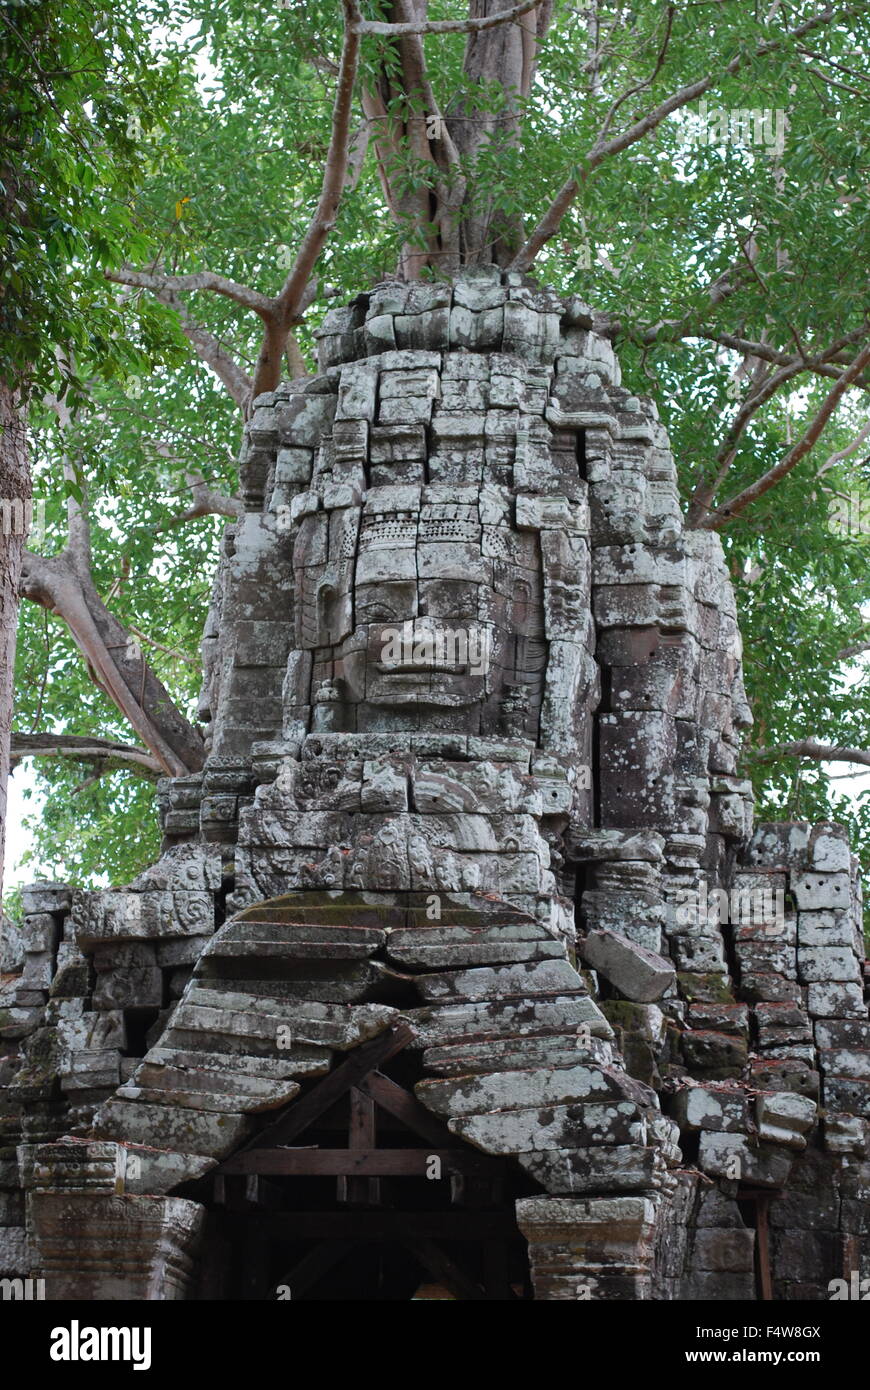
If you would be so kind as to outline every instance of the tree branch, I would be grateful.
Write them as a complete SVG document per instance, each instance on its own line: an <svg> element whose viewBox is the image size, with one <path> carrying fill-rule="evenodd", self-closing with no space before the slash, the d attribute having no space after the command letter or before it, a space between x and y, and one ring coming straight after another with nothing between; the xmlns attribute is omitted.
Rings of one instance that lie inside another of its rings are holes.
<svg viewBox="0 0 870 1390"><path fill-rule="evenodd" d="M605 138L611 126L616 113L626 100L651 86L663 66L671 36L675 10L673 5L668 5L665 16L665 34L659 50L654 68L649 77L627 89L612 103L598 132L597 143Z"/></svg>
<svg viewBox="0 0 870 1390"><path fill-rule="evenodd" d="M106 771L119 767L127 768L153 781L162 776L164 772L162 765L147 749L121 743L108 739L88 736L13 733L11 739L11 766L15 766L27 757L60 757L103 765Z"/></svg>
<svg viewBox="0 0 870 1390"><path fill-rule="evenodd" d="M823 744L811 739L807 739L790 743L751 750L755 755L772 757L789 756L811 759L815 761L834 761L858 763L870 767L870 750Z"/></svg>
<svg viewBox="0 0 870 1390"><path fill-rule="evenodd" d="M845 392L870 363L870 346L866 346L858 355L829 393L803 437L785 456L779 463L769 470L758 480L711 513L702 523L702 529L719 529L738 515L791 471L810 450L818 439Z"/></svg>
<svg viewBox="0 0 870 1390"><path fill-rule="evenodd" d="M70 491L66 498L68 540L67 547L77 566L86 571L90 570L92 556L90 524L85 496L80 501ZM56 415L63 444L61 459L62 474L65 482L81 488L81 481L77 476L67 448L67 443L72 420L72 413L66 398L60 399L53 392L45 396L45 402ZM67 372L71 369L62 352L56 350L55 355L59 366Z"/></svg>
<svg viewBox="0 0 870 1390"><path fill-rule="evenodd" d="M275 302L274 308L289 328L304 310L304 299L314 266L326 239L333 226L350 167L351 123L353 99L360 52L359 26L362 22L357 0L342 0L345 17L345 30L332 118L332 127L319 200L313 216L301 243L294 263ZM272 387L259 385L264 368L259 363L254 384L254 395Z"/></svg>
<svg viewBox="0 0 870 1390"><path fill-rule="evenodd" d="M838 660L846 660L870 650L870 641L862 641L862 642L840 649L837 654Z"/></svg>
<svg viewBox="0 0 870 1390"><path fill-rule="evenodd" d="M416 21L401 23L360 20L355 29L356 33L366 35L379 35L387 37L400 37L406 35L444 34L459 33L478 33L515 21L541 4L543 0L524 0L508 10L480 18L455 21Z"/></svg>
<svg viewBox="0 0 870 1390"><path fill-rule="evenodd" d="M866 325L834 343L824 352L813 358L793 357L787 360L787 365L763 379L742 404L730 426L717 452L715 461L720 465L715 477L707 484L700 480L693 492L688 509L687 523L691 528L704 524L704 517L710 513L710 504L724 481L736 456L738 443L753 416L779 389L785 382L804 371L809 371L840 354L842 348L864 335L868 329ZM839 381L843 373L838 370L835 377Z"/></svg>
<svg viewBox="0 0 870 1390"><path fill-rule="evenodd" d="M138 640L155 649L183 663L199 668L201 664L197 659L175 649L162 644L131 624L130 631Z"/></svg>
<svg viewBox="0 0 870 1390"><path fill-rule="evenodd" d="M405 36L390 43L390 60L383 60L376 78L361 93L363 110L373 134L379 181L392 218L402 232L409 226L415 230L410 238L404 236L399 257L399 275L408 282L419 279L422 269L439 257L438 239L433 228L429 181L425 178L404 181L401 173L410 159L435 171L435 186L444 191L444 182L438 180L439 168L455 143L431 96L431 109L425 89L425 64L421 39ZM459 262L458 247L450 244L453 239L453 222L448 198L445 202L442 234L447 243L446 270L453 270ZM400 15L409 9L398 0L393 7ZM415 0L425 12L426 0ZM429 118L435 121L431 140Z"/></svg>
<svg viewBox="0 0 870 1390"><path fill-rule="evenodd" d="M58 616L65 622L85 660L92 679L125 717L168 775L179 776L201 768L204 754L201 736L185 719L142 656L140 647L100 599L89 573L83 574L67 550L47 558L26 551L23 558L20 593Z"/></svg>
<svg viewBox="0 0 870 1390"><path fill-rule="evenodd" d="M850 441L846 446L830 455L818 471L815 477L819 478L838 463L843 461L858 449L870 436L870 418Z"/></svg>
<svg viewBox="0 0 870 1390"><path fill-rule="evenodd" d="M699 328L695 334L689 333L680 336L696 336L747 356L755 357L773 364L786 366L796 361L795 357L768 344L719 331L704 331ZM805 360L804 366L808 370L815 374L838 380L842 372L833 362L845 362L846 366L850 360L839 352L832 353L828 361L818 357ZM857 341L868 328L864 325L845 341ZM870 381L859 384L870 386Z"/></svg>
<svg viewBox="0 0 870 1390"><path fill-rule="evenodd" d="M829 5L823 10L784 34L782 38L760 42L751 54L738 54L728 62L719 74L708 75L682 87L621 133L608 140L603 140L604 126L583 159L581 170L565 182L524 245L511 262L510 269L523 272L529 269L540 250L557 232L565 214L591 173L605 160L629 147L656 128L672 113L702 96L725 77L736 75L750 60L764 57L782 48L787 42L799 38L837 17L852 14L858 6L850 5L837 7Z"/></svg>
<svg viewBox="0 0 870 1390"><path fill-rule="evenodd" d="M244 411L247 401L251 398L252 380L227 352L218 338L193 320L182 300L173 291L159 292L155 296L172 309L178 316L182 330L201 360L206 363L226 388L234 402Z"/></svg>
<svg viewBox="0 0 870 1390"><path fill-rule="evenodd" d="M246 412L257 395L273 389L280 379L283 356L290 329L300 318L316 294L317 284L311 280L312 269L333 226L345 184L359 174L350 154L352 142L354 159L359 155L359 141L352 141L351 116L359 59L361 15L358 0L342 0L345 19L344 35L332 121L331 135L318 203L293 264L278 295L274 298L208 270L182 276L140 271L127 267L106 274L109 281L148 290L168 304L175 295L206 290L217 293L257 313L264 323L264 337L251 384L210 334L182 320L182 327L202 357L213 368Z"/></svg>
<svg viewBox="0 0 870 1390"><path fill-rule="evenodd" d="M105 271L106 278L112 282L138 288L144 288L159 296L166 293L174 294L207 290L223 296L255 312L268 321L273 312L273 300L262 293L210 271L203 271L185 275L176 275L138 271L130 267L123 267L117 271Z"/></svg>
<svg viewBox="0 0 870 1390"><path fill-rule="evenodd" d="M613 320L611 327L614 340L622 336L644 347L649 347L660 341L677 342L685 338L704 337L700 327L702 311L694 311L680 319L662 320L657 324L638 331L627 330L620 320ZM746 280L746 271L742 257L732 262L730 266L705 287L708 299L708 309L714 308L725 299L742 288Z"/></svg>
<svg viewBox="0 0 870 1390"><path fill-rule="evenodd" d="M186 472L185 481L192 493L193 503L184 513L171 519L155 529L159 532L173 528L188 521L210 515L219 515L235 519L244 514L244 506L240 499L225 494L208 486L201 474Z"/></svg>

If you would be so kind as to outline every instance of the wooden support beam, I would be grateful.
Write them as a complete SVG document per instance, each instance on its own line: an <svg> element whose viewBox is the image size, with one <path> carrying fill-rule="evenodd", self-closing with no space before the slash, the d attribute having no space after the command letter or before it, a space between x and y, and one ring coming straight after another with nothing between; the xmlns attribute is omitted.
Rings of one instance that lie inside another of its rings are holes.
<svg viewBox="0 0 870 1390"><path fill-rule="evenodd" d="M756 1240L758 1260L758 1270L761 1301L774 1301L770 1257L769 1234L769 1208L770 1196L760 1193L756 1197Z"/></svg>
<svg viewBox="0 0 870 1390"><path fill-rule="evenodd" d="M271 1176L426 1177L428 1161L432 1158L440 1159L442 1175L462 1174L485 1177L492 1161L489 1156L469 1149L451 1148L433 1148L429 1149L367 1149L273 1148L242 1152L225 1161L222 1170L226 1175L245 1174L267 1174Z"/></svg>
<svg viewBox="0 0 870 1390"><path fill-rule="evenodd" d="M437 1281L443 1284L459 1301L483 1301L486 1297L481 1287L469 1276L432 1240L420 1239L402 1241L411 1254L427 1268Z"/></svg>
<svg viewBox="0 0 870 1390"><path fill-rule="evenodd" d="M305 1095L289 1104L275 1121L250 1139L240 1152L289 1143L372 1070L399 1052L413 1040L414 1034L407 1025L400 1025L353 1049L346 1060ZM213 1173L226 1172L225 1165L220 1165Z"/></svg>
<svg viewBox="0 0 870 1390"><path fill-rule="evenodd" d="M350 1112L348 1132L348 1145L351 1152L363 1152L376 1150L377 1144L375 1105L371 1098L357 1087L352 1087L349 1094ZM339 1200L343 1199L353 1205L377 1205L380 1200L380 1184L378 1178L339 1177ZM344 1189L343 1197L341 1191L342 1185Z"/></svg>
<svg viewBox="0 0 870 1390"><path fill-rule="evenodd" d="M379 1072L373 1071L360 1082L360 1089L378 1105L416 1134L431 1143L442 1147L455 1143L455 1138L444 1123L431 1114L412 1094Z"/></svg>
<svg viewBox="0 0 870 1390"><path fill-rule="evenodd" d="M276 1287L286 1286L290 1289L291 1300L300 1297L326 1273L337 1265L354 1247L354 1242L347 1240L327 1240L317 1244L287 1273L283 1274L276 1282Z"/></svg>

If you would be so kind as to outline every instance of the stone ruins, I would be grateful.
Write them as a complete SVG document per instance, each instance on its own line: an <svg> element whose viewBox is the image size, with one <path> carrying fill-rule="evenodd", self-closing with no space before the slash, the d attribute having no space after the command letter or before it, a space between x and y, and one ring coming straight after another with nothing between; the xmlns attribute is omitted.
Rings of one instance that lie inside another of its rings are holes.
<svg viewBox="0 0 870 1390"><path fill-rule="evenodd" d="M203 773L160 783L164 852L130 887L90 893L44 882L25 889L23 932L6 934L0 1016L0 1276L44 1279L48 1299L426 1298L668 1300L830 1299L831 1281L870 1277L870 1046L858 866L838 825L754 824L751 787L736 771L741 732L750 724L734 598L718 536L683 528L673 456L653 402L623 390L606 322L575 298L563 299L519 275L482 267L451 283L383 284L329 315L319 333L319 372L257 400L240 459L245 517L226 530L202 647L208 758Z"/></svg>

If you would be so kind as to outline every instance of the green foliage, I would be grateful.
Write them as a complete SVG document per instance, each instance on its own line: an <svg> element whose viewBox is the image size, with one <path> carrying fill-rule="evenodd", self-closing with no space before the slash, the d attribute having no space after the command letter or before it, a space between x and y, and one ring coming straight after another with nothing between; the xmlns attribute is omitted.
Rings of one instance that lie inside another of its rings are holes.
<svg viewBox="0 0 870 1390"><path fill-rule="evenodd" d="M33 818L34 845L25 858L29 879L44 878L106 886L126 883L158 857L160 844L154 785L121 772L94 781L89 770L66 763L54 767L49 784L50 792ZM15 909L4 902L4 907L12 916Z"/></svg>
<svg viewBox="0 0 870 1390"><path fill-rule="evenodd" d="M139 133L172 111L179 61L168 57L157 63L149 38L155 14L132 0L112 4L29 0L0 7L0 123L4 137L0 168L0 345L0 376L20 387L48 388L58 381L58 353L67 365L63 372L77 399L86 395L85 378L95 371L110 379L147 368L163 345L154 314L145 314L131 336L128 322L101 270L146 253L148 246L131 212L130 195L143 172Z"/></svg>
<svg viewBox="0 0 870 1390"><path fill-rule="evenodd" d="M17 337L3 370L28 370L41 388L56 382L56 350L72 354L77 379L71 453L94 509L94 579L120 618L189 660L151 649L152 663L181 707L192 712L197 683L196 655L222 523L213 518L166 530L186 504L184 472L193 469L226 491L234 491L239 414L185 340L173 313L148 294L106 284L101 271L127 261L180 274L209 269L272 294L278 290L318 198L341 41L339 6L319 0L285 6L214 0L87 7L74 2L3 7L7 68L0 91L24 198L0 248L0 316ZM600 1L598 84L592 82L595 49L578 8L558 2L517 145L485 149L474 172L473 197L500 219L520 213L529 231L571 172L582 176L581 194L534 267L538 280L583 297L623 325L619 351L627 386L654 396L672 438L684 496L717 471L716 453L748 385L733 380L739 356L711 340L712 332L812 353L859 328L867 313L868 104L855 96L870 34L866 13L831 23L761 59L754 49L820 8L803 0L779 8L742 4L677 6L665 58L650 83L664 36L665 7L652 0L628 6ZM811 736L824 743L870 746L870 694L864 668L836 655L861 636L870 598L867 536L837 534L828 515L833 491L869 495L867 446L817 477L820 468L864 423L852 398L797 470L722 532L739 595L756 749ZM36 841L42 865L62 859L83 875L127 879L153 852L152 790L126 773L77 791L88 771L44 762L38 778L49 799ZM91 682L69 638L55 621L25 606L20 635L17 726L132 737ZM403 232L387 218L371 149L356 186L346 194L318 270L320 289L297 337L313 364L313 328L326 310L393 272ZM615 98L642 82L613 115L614 134L682 85L724 68L740 52L746 64L707 93L708 108L783 111L789 120L782 151L731 141L699 142L697 101L587 176L584 161ZM749 752L746 761L759 797L759 815L843 818L870 845L868 794L846 799L821 767ZM832 382L804 375L753 417L716 499L720 502L760 475L799 438ZM504 95L462 80L463 37L431 36L424 47L442 111L504 113ZM190 311L250 374L259 348L259 321L227 299L201 292L185 299ZM63 544L63 498L56 421L37 404L34 409L35 495L47 499L48 553ZM407 188L432 181L432 170L403 149L395 156ZM371 81L390 50L383 39L364 41L361 79ZM740 285L711 312L707 287L736 263ZM462 0L432 0L430 18L463 17ZM645 342L647 328L680 325Z"/></svg>

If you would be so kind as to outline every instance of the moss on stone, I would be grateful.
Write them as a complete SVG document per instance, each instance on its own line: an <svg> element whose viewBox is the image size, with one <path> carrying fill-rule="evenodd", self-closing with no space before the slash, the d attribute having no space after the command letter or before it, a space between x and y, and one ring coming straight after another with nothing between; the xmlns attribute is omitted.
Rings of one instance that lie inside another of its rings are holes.
<svg viewBox="0 0 870 1390"><path fill-rule="evenodd" d="M711 973L678 972L677 981L681 997L690 1002L734 1003L734 997L730 981L719 974Z"/></svg>
<svg viewBox="0 0 870 1390"><path fill-rule="evenodd" d="M629 1031L637 1032L647 1027L647 1018L645 1006L627 1000L606 1000L600 1002L599 1007L613 1027Z"/></svg>

